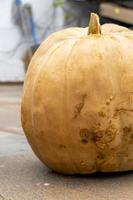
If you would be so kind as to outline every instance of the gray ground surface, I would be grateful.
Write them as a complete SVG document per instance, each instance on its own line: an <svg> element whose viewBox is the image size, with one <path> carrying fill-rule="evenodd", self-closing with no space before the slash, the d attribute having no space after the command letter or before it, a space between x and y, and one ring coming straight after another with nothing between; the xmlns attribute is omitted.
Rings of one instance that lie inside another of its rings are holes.
<svg viewBox="0 0 133 200"><path fill-rule="evenodd" d="M21 128L20 117L20 103L22 88L19 84L19 86L0 86L0 200L67 200L133 200L133 172L120 173L108 174L97 174L86 176L65 176L54 173L45 166L35 157L30 148L24 136Z"/></svg>

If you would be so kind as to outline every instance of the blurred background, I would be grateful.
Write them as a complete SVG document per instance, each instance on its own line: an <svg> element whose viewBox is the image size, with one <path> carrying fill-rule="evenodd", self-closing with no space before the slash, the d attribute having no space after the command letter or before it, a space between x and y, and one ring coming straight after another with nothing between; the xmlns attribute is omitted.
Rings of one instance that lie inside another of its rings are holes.
<svg viewBox="0 0 133 200"><path fill-rule="evenodd" d="M133 26L133 0L115 0L111 1L99 0L36 0L5 0L0 2L0 63L0 83L11 82L23 82L28 65L31 58L40 43L51 33L58 30L69 27L74 26L84 27L88 25L89 17L90 12L97 12L101 17L101 23L115 23L123 25L132 28Z"/></svg>

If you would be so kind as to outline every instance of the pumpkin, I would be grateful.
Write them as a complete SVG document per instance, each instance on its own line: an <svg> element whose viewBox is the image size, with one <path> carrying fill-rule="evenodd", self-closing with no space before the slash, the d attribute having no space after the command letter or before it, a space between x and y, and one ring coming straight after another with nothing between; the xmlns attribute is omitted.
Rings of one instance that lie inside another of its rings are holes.
<svg viewBox="0 0 133 200"><path fill-rule="evenodd" d="M92 13L90 19L89 28L69 28L52 34L42 43L34 55L30 63L26 77L23 92L21 113L22 117L22 125L27 138L33 150L40 160L53 170L61 173L70 174L85 174L100 171L106 172L132 170L133 168L133 32L125 27L112 24L107 24L100 26L98 15Z"/></svg>

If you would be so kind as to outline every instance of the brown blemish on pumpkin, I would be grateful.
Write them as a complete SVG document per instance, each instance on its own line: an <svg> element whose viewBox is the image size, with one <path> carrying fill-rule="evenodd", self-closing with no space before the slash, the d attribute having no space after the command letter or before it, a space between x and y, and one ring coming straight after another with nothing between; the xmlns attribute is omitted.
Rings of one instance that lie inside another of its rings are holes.
<svg viewBox="0 0 133 200"><path fill-rule="evenodd" d="M85 144L89 142L88 141L86 138L84 138L80 141Z"/></svg>
<svg viewBox="0 0 133 200"><path fill-rule="evenodd" d="M133 132L130 137L133 143Z"/></svg>
<svg viewBox="0 0 133 200"><path fill-rule="evenodd" d="M105 109L105 106L103 105L102 104L101 109Z"/></svg>
<svg viewBox="0 0 133 200"><path fill-rule="evenodd" d="M113 171L119 169L119 164L114 162L115 163L108 163L102 164L102 166L100 167L105 168L109 171Z"/></svg>
<svg viewBox="0 0 133 200"><path fill-rule="evenodd" d="M87 168L88 167L86 163L83 161L80 162L82 168Z"/></svg>
<svg viewBox="0 0 133 200"><path fill-rule="evenodd" d="M81 111L83 108L85 103L85 99L87 96L85 93L83 96L82 94L81 101L81 102L75 106L74 111L74 118L75 118L79 117L77 116L80 115Z"/></svg>
<svg viewBox="0 0 133 200"><path fill-rule="evenodd" d="M123 130L123 135L124 139L123 137L123 143L125 148L127 148L129 147L125 145L128 144L128 145L133 143L133 134L132 125L131 124L129 125L124 127Z"/></svg>
<svg viewBox="0 0 133 200"><path fill-rule="evenodd" d="M123 129L124 134L127 134L131 132L132 130L132 128L130 124L129 126L125 126Z"/></svg>
<svg viewBox="0 0 133 200"><path fill-rule="evenodd" d="M94 129L94 138L93 136L94 141L96 144L100 149L104 149L108 144L112 142L115 137L117 131L114 125L113 124L109 124L108 127L105 128L97 127Z"/></svg>
<svg viewBox="0 0 133 200"><path fill-rule="evenodd" d="M102 152L99 152L97 156L98 161L99 160L103 160L105 156L104 155Z"/></svg>
<svg viewBox="0 0 133 200"><path fill-rule="evenodd" d="M103 55L101 54L97 55L97 56L101 61L103 59Z"/></svg>
<svg viewBox="0 0 133 200"><path fill-rule="evenodd" d="M120 113L133 112L133 109L129 109L121 107L122 108L116 108L115 111L116 112Z"/></svg>
<svg viewBox="0 0 133 200"><path fill-rule="evenodd" d="M109 105L113 99L113 96L110 96L106 101L106 105Z"/></svg>
<svg viewBox="0 0 133 200"><path fill-rule="evenodd" d="M106 100L106 105L109 105L110 103L110 99Z"/></svg>
<svg viewBox="0 0 133 200"><path fill-rule="evenodd" d="M100 126L102 125L98 122L97 125Z"/></svg>
<svg viewBox="0 0 133 200"><path fill-rule="evenodd" d="M123 107L119 107L114 110L113 118L117 118L119 116L117 115L123 114L127 114L131 112L133 112L133 109L128 109Z"/></svg>
<svg viewBox="0 0 133 200"><path fill-rule="evenodd" d="M88 130L89 129L83 128L85 129L81 129L80 132L81 142L85 144L88 143L89 140L93 139L93 133Z"/></svg>
<svg viewBox="0 0 133 200"><path fill-rule="evenodd" d="M113 100L113 96L110 96L109 100L112 101Z"/></svg>
<svg viewBox="0 0 133 200"><path fill-rule="evenodd" d="M81 168L85 170L85 171L94 172L96 171L96 163L90 165L89 162L88 164L86 160L82 161L80 163Z"/></svg>
<svg viewBox="0 0 133 200"><path fill-rule="evenodd" d="M101 117L105 117L106 115L104 111L102 110L98 112L98 115Z"/></svg>
<svg viewBox="0 0 133 200"><path fill-rule="evenodd" d="M105 156L103 152L98 152L97 158L96 161L96 167L99 172L101 168L101 164L102 166L105 161Z"/></svg>
<svg viewBox="0 0 133 200"><path fill-rule="evenodd" d="M62 144L61 145L60 143L59 148L64 149L66 149L66 146Z"/></svg>

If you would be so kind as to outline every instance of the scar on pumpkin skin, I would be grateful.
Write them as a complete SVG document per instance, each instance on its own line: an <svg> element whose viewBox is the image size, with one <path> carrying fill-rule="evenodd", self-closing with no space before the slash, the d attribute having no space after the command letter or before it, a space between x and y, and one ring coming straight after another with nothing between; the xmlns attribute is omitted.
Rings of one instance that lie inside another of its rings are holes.
<svg viewBox="0 0 133 200"><path fill-rule="evenodd" d="M58 146L62 149L66 149L66 145L61 144Z"/></svg>
<svg viewBox="0 0 133 200"><path fill-rule="evenodd" d="M85 100L87 96L85 93L83 96L82 94L81 102L79 104L75 105L74 110L74 118L73 116L74 119L78 117L78 115L80 115L82 109L83 109L85 102Z"/></svg>
<svg viewBox="0 0 133 200"><path fill-rule="evenodd" d="M93 139L93 133L86 128L82 129L80 131L81 142L85 144L89 142L88 141Z"/></svg>

